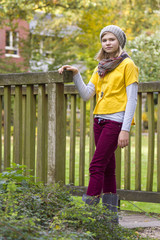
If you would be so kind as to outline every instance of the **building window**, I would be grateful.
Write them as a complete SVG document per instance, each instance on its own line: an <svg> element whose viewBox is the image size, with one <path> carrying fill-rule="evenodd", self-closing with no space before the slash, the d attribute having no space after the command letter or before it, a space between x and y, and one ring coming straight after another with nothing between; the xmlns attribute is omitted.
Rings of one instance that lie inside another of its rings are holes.
<svg viewBox="0 0 160 240"><path fill-rule="evenodd" d="M18 32L8 31L6 31L6 41L5 52L5 56L10 57L19 57L18 44L19 39L19 35Z"/></svg>
<svg viewBox="0 0 160 240"><path fill-rule="evenodd" d="M34 50L32 52L32 59L34 60L39 59L52 60L54 59L53 52L53 44L54 38L52 37L44 36L32 35L32 43L34 47Z"/></svg>

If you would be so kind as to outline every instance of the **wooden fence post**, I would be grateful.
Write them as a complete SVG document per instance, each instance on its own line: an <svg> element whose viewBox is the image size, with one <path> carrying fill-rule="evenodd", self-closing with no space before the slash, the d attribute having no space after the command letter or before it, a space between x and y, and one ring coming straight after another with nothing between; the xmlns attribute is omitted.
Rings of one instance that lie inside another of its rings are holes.
<svg viewBox="0 0 160 240"><path fill-rule="evenodd" d="M79 184L80 186L84 186L85 182L85 138L86 122L86 102L84 102L81 98L80 103L80 150L79 167Z"/></svg>
<svg viewBox="0 0 160 240"><path fill-rule="evenodd" d="M131 145L130 141L131 139L131 135L129 135L129 142L128 146L125 147L124 152L124 189L130 190L130 179L131 163L131 156L130 158L131 152Z"/></svg>
<svg viewBox="0 0 160 240"><path fill-rule="evenodd" d="M49 83L48 86L48 166L47 181L50 185L50 183L54 184L54 183L59 181L63 183L64 185L65 181L65 128L65 111L64 106L65 108L64 99L64 84L62 83Z"/></svg>
<svg viewBox="0 0 160 240"><path fill-rule="evenodd" d="M119 147L118 146L115 152L116 164L116 177L117 185L117 189L120 189L121 187L121 148Z"/></svg>
<svg viewBox="0 0 160 240"><path fill-rule="evenodd" d="M22 87L20 86L16 86L15 89L15 106L14 123L14 154L13 158L14 162L18 164L22 164Z"/></svg>
<svg viewBox="0 0 160 240"><path fill-rule="evenodd" d="M95 147L94 134L93 126L94 124L94 118L93 113L95 106L96 99L94 96L90 101L90 134L89 149L89 163L90 163L93 157L95 151Z"/></svg>
<svg viewBox="0 0 160 240"><path fill-rule="evenodd" d="M33 85L28 85L27 88L26 109L26 153L25 160L24 164L27 165L27 168L32 170L33 172L30 173L33 175L35 175L35 128L36 116L35 107L36 103L34 94L33 93Z"/></svg>
<svg viewBox="0 0 160 240"><path fill-rule="evenodd" d="M47 104L46 106L45 88L45 85L39 85L38 90L38 112L37 131L37 164L36 177L38 177L40 181L41 181L45 182L46 166L45 161L46 163L45 154L45 123L46 115L45 113Z"/></svg>
<svg viewBox="0 0 160 240"><path fill-rule="evenodd" d="M0 172L2 172L2 96L0 96Z"/></svg>
<svg viewBox="0 0 160 240"><path fill-rule="evenodd" d="M160 93L158 93L158 104L157 119L157 191L159 191L160 193Z"/></svg>
<svg viewBox="0 0 160 240"><path fill-rule="evenodd" d="M148 191L152 191L153 186L153 182L154 164L154 144L155 132L154 115L154 104L153 93L147 93L148 107L148 158L147 175L147 181L146 190Z"/></svg>
<svg viewBox="0 0 160 240"><path fill-rule="evenodd" d="M5 86L4 89L4 170L6 167L10 167L11 159L11 148L10 150L11 144L11 112L11 87L9 86Z"/></svg>
<svg viewBox="0 0 160 240"><path fill-rule="evenodd" d="M141 148L142 142L141 144L142 138L142 131L141 127L142 109L142 93L138 93L138 98L136 110L136 115L135 122L136 120L135 137L135 190L140 191L141 189L141 161L142 163L141 154Z"/></svg>

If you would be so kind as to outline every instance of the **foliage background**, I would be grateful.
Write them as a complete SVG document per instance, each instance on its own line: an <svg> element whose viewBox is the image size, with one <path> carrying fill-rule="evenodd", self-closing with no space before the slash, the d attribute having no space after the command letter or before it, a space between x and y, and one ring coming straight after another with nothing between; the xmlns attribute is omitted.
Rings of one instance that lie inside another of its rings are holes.
<svg viewBox="0 0 160 240"><path fill-rule="evenodd" d="M29 22L34 18L35 14L41 12L36 29L37 33L44 29L53 33L51 40L46 42L44 48L52 50L54 60L52 64L49 64L49 70L54 70L64 64L68 64L79 63L85 66L85 71L83 71L83 76L86 82L88 82L93 70L98 63L93 59L100 48L99 34L101 29L106 25L113 24L120 26L125 32L127 36L128 42L126 49L140 69L140 81L156 81L159 76L159 67L158 63L159 59L159 48L160 42L159 37L160 5L158 0L91 0L93 1L87 0L46 0L42 1L38 0L34 1L28 0L1 0L0 17L0 22L3 27L4 22L14 29L13 19L24 19ZM22 44L23 54L27 62L31 56L33 51L36 47L37 42L32 41L32 33L29 40ZM3 72L18 72L22 69L15 66L16 65L4 68L4 63L0 64L0 70ZM45 63L45 56L40 55L35 57L37 62L40 60ZM49 13L53 21L46 21L46 17ZM37 35L39 38L43 36Z"/></svg>

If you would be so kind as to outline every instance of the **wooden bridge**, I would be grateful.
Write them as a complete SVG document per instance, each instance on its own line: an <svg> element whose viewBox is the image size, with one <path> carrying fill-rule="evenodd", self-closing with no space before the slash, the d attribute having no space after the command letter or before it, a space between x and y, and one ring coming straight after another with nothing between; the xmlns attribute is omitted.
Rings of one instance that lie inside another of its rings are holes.
<svg viewBox="0 0 160 240"><path fill-rule="evenodd" d="M20 164L25 164L28 168L33 170L33 174L40 180L46 183L52 183L59 182L71 184L75 194L80 195L86 190L85 179L86 152L89 153L89 161L91 160L95 149L93 131L93 111L95 103L95 98L90 99L90 110L87 109L88 117L90 118L89 133L89 150L86 148L86 104L80 97L74 85L63 84L65 83L72 82L72 73L66 71L63 76L56 72L50 72L46 73L30 73L8 74L0 74L0 166L1 172L13 162ZM136 122L134 135L135 147L132 143L122 151L119 147L116 151L116 165L117 186L120 199L149 202L160 203L160 82L153 82L149 83L139 83L138 101L135 118ZM148 146L147 169L145 173L146 179L146 187L142 186L142 163L143 159L142 152L142 93L146 93L147 98L148 118ZM80 142L79 147L78 174L75 170L76 160L76 128L77 116L76 111L78 104L80 109L79 124L80 128L79 135ZM154 108L154 93L158 94L157 115L157 129L155 133ZM134 159L134 166L135 164L134 186L131 187L131 163ZM66 121L69 115L70 122L70 136L66 136ZM69 155L66 159L66 137L69 138ZM156 188L153 189L153 179L156 175ZM131 155L132 147L136 153L133 160ZM69 162L69 170L67 174L66 162ZM70 102L70 111L67 113L67 106ZM124 175L122 176L122 163L124 166ZM78 175L78 184L74 185ZM157 146L155 146L155 136L156 138ZM156 164L156 171L153 169ZM122 178L124 183L122 187Z"/></svg>

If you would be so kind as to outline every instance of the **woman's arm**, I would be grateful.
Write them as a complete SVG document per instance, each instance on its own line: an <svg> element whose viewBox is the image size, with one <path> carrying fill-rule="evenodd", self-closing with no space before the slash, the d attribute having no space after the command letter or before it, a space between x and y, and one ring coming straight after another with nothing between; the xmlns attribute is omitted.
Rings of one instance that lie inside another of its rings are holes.
<svg viewBox="0 0 160 240"><path fill-rule="evenodd" d="M119 133L118 144L120 147L124 147L128 145L129 141L129 134L131 123L133 118L137 103L137 95L138 89L138 85L135 81L135 83L131 84L130 85L126 87L127 95L127 104L126 106L124 118L120 134Z"/></svg>
<svg viewBox="0 0 160 240"><path fill-rule="evenodd" d="M95 88L94 84L90 82L86 85L83 81L83 80L77 68L69 65L65 65L63 66L58 70L60 74L62 74L64 70L72 71L73 73L73 80L80 94L80 95L84 101L86 101L90 99L91 97L95 95Z"/></svg>
<svg viewBox="0 0 160 240"><path fill-rule="evenodd" d="M94 84L90 82L86 85L83 81L82 77L81 76L79 72L78 74L74 75L73 78L75 84L80 94L80 95L84 101L87 101L88 100L95 95L95 88Z"/></svg>
<svg viewBox="0 0 160 240"><path fill-rule="evenodd" d="M133 83L126 87L127 95L127 102L125 112L122 128L122 130L128 131L128 132L130 131L130 127L132 122L132 120L134 116L135 111L137 103L137 99L138 85L137 83Z"/></svg>

